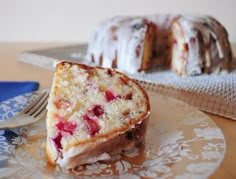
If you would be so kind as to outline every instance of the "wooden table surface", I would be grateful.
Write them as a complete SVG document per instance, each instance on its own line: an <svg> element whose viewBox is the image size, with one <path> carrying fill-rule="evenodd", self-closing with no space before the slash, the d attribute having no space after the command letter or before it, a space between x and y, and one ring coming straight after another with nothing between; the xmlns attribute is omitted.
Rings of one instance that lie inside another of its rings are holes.
<svg viewBox="0 0 236 179"><path fill-rule="evenodd" d="M40 82L40 88L50 88L53 76L53 72L48 70L37 67L31 65L18 62L17 58L20 52L27 50L33 50L46 48L51 47L67 45L66 43L62 44L54 43L50 43L45 44L41 43L40 44L36 43L0 43L0 81L17 81L32 80ZM235 121L222 117L207 113L206 114L220 127L224 134L226 142L226 150L225 157L219 168L216 171L210 178L214 179L221 178L228 179L232 178L236 178L236 121ZM235 52L236 46L233 46Z"/></svg>

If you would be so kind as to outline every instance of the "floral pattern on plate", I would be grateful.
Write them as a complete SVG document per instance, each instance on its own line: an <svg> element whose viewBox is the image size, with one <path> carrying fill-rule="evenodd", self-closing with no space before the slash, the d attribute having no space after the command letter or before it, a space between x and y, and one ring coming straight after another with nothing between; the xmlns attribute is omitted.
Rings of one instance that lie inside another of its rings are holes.
<svg viewBox="0 0 236 179"><path fill-rule="evenodd" d="M45 120L42 120L32 125L21 128L10 130L0 130L0 166L1 177L7 177L28 178L32 177L57 178L73 178L77 176L85 177L95 177L100 178L107 177L111 178L117 176L120 178L138 178L142 177L165 178L206 178L214 172L220 164L224 156L225 150L225 142L223 134L213 121L206 115L182 102L160 95L149 92L151 103L151 114L147 133L144 142L134 148L130 151L125 152L122 154L113 156L110 161L98 162L93 164L80 166L72 170L63 169L58 166L52 166L47 160L45 150L45 143L46 135ZM37 96L37 92L16 97L12 99L0 103L0 120L6 120L15 115L33 100Z"/></svg>

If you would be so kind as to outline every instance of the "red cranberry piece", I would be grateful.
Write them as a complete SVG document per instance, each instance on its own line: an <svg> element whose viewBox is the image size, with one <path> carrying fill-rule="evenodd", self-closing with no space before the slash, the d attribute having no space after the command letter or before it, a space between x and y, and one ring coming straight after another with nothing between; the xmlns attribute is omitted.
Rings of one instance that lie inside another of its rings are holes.
<svg viewBox="0 0 236 179"><path fill-rule="evenodd" d="M62 135L60 132L56 137L51 140L53 140L56 147L57 151L60 149L62 149L61 141L62 137Z"/></svg>
<svg viewBox="0 0 236 179"><path fill-rule="evenodd" d="M99 117L103 115L104 114L104 110L102 106L100 105L95 105L92 110L95 116Z"/></svg>
<svg viewBox="0 0 236 179"><path fill-rule="evenodd" d="M175 38L173 41L174 46L175 45L177 45L177 40Z"/></svg>
<svg viewBox="0 0 236 179"><path fill-rule="evenodd" d="M190 39L190 43L195 44L196 42L196 38L192 37Z"/></svg>
<svg viewBox="0 0 236 179"><path fill-rule="evenodd" d="M100 126L93 120L87 115L85 115L84 118L88 131L90 135L94 135L96 133L100 130Z"/></svg>
<svg viewBox="0 0 236 179"><path fill-rule="evenodd" d="M86 114L87 115L83 115L85 116L83 117L85 121L90 120L92 120L92 118Z"/></svg>
<svg viewBox="0 0 236 179"><path fill-rule="evenodd" d="M123 98L127 100L131 100L133 95L132 92L130 92L126 94Z"/></svg>
<svg viewBox="0 0 236 179"><path fill-rule="evenodd" d="M97 116L96 116L93 114L87 113L89 114L84 115L84 120L94 120L94 121L98 119Z"/></svg>
<svg viewBox="0 0 236 179"><path fill-rule="evenodd" d="M105 97L107 102L109 102L118 98L119 97L112 92L113 91L108 90L106 91L105 92Z"/></svg>
<svg viewBox="0 0 236 179"><path fill-rule="evenodd" d="M111 69L108 69L107 72L108 75L112 77L113 76L112 71Z"/></svg>
<svg viewBox="0 0 236 179"><path fill-rule="evenodd" d="M70 122L61 122L63 121L60 122L56 125L58 129L58 130L70 133L72 135L73 134L75 129L76 129L77 125Z"/></svg>
<svg viewBox="0 0 236 179"><path fill-rule="evenodd" d="M141 51L141 47L142 46L138 45L135 50L136 56L137 57L139 57Z"/></svg>

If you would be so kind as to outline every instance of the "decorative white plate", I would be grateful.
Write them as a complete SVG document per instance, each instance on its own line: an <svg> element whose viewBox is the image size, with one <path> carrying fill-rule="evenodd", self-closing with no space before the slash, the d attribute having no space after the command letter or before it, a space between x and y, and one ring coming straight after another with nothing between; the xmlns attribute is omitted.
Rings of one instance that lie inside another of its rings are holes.
<svg viewBox="0 0 236 179"><path fill-rule="evenodd" d="M225 142L223 134L213 121L206 115L182 102L160 95L149 92L151 103L151 113L148 131L144 142L136 147L132 150L121 155L114 156L111 161L104 162L81 166L69 171L56 166L49 164L45 155L45 141L46 137L45 120L42 120L30 126L12 130L5 130L0 131L0 177L27 178L37 177L40 178L74 178L79 175L81 178L92 177L112 178L118 176L121 178L138 178L142 177L167 178L206 178L214 172L220 164L224 156L225 150ZM16 114L32 100L38 93L32 93L13 98L7 101L0 103L0 119L5 120Z"/></svg>

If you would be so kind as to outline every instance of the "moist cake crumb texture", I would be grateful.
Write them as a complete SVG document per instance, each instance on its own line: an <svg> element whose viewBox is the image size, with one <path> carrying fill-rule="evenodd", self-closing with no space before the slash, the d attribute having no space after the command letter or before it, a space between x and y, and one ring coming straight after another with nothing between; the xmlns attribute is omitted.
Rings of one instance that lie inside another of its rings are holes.
<svg viewBox="0 0 236 179"><path fill-rule="evenodd" d="M140 86L135 83L126 76L111 69L93 68L83 65L73 64L64 62L57 65L57 69L55 75L48 105L47 125L48 145L49 148L54 148L54 152L58 155L55 160L61 157L63 158L63 153L75 145L75 146L87 141L95 137L104 136L114 133L119 133L125 125L127 129L125 129L120 133L125 133L125 130L135 128L136 123L142 123L141 119L147 116L149 109L148 99L143 90L140 90Z"/></svg>

